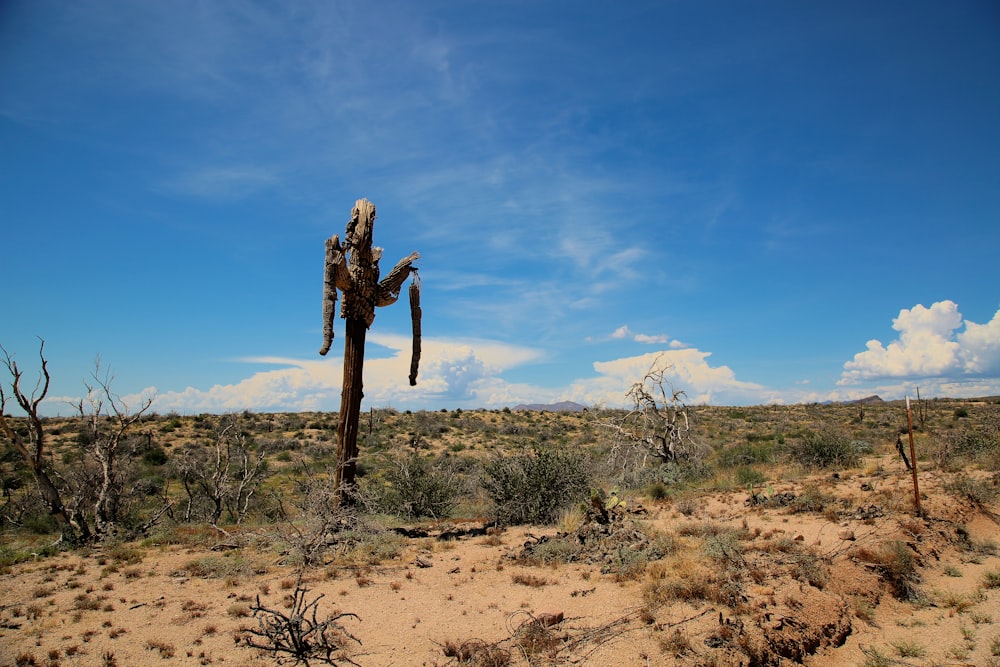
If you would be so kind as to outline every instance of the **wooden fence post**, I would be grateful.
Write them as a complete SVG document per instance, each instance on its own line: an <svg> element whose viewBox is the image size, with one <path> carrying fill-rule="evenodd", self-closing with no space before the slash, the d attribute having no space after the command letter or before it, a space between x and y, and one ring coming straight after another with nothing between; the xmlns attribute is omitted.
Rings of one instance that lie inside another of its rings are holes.
<svg viewBox="0 0 1000 667"><path fill-rule="evenodd" d="M919 491L917 473L917 460L915 454L915 450L911 407L908 395L906 401L910 458L912 463L911 469L915 506L917 516L922 516L922 512Z"/></svg>

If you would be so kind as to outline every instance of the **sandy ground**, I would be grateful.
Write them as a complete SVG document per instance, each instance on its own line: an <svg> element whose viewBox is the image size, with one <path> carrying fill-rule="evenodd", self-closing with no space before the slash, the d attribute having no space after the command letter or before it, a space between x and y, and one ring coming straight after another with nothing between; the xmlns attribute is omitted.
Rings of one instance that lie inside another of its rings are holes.
<svg viewBox="0 0 1000 667"><path fill-rule="evenodd" d="M361 643L348 642L348 657L359 665L455 665L476 646L489 646L515 664L650 665L748 664L747 654L733 647L757 646L770 664L861 665L878 653L901 665L1000 665L1000 589L983 585L986 573L1000 573L1000 559L987 548L972 550L955 536L962 525L974 544L1000 543L1000 529L989 513L966 507L940 490L944 479L934 472L921 475L925 519L913 518L908 476L901 471L816 478L822 489L841 498L840 511L790 513L786 508L748 507L748 493L715 493L686 503L646 501L629 522L673 533L696 523L745 529L741 603L729 604L696 598L652 606L644 592L655 579L685 581L720 567L703 556L678 554L634 578L617 576L601 562L530 566L514 558L522 548L557 529L521 528L451 540L412 538L398 557L364 568L320 567L306 573L307 600L319 596L320 619L339 611L355 614L339 621ZM296 585L296 570L280 565L272 551L243 549L212 551L206 547L138 546L131 561L115 562L105 552L67 553L15 566L4 579L0 600L0 665L271 665L274 660L244 645L245 629L258 625L250 611L259 596L262 606L284 611ZM918 563L917 601L899 601L864 554L888 539L899 539L912 546ZM801 545L829 568L829 575L819 588L787 575L788 543ZM253 562L258 573L229 576L201 572L194 562L224 563L228 557ZM779 485L774 492L801 493L805 480Z"/></svg>

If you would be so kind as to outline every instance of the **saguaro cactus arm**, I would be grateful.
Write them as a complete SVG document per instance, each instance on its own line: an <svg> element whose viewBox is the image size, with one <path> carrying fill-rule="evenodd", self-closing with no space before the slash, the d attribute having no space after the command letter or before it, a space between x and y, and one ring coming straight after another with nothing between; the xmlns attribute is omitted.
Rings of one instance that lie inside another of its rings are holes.
<svg viewBox="0 0 1000 667"><path fill-rule="evenodd" d="M412 263L421 257L419 252L414 252L405 258L399 261L386 277L379 283L377 295L376 306L381 307L393 304L398 300L402 285L411 272L415 272L416 268L412 267Z"/></svg>
<svg viewBox="0 0 1000 667"><path fill-rule="evenodd" d="M323 294L323 345L319 351L320 355L326 355L330 348L334 337L334 313L336 312L337 290L348 291L352 283L351 276L347 269L346 259L338 235L333 235L326 243L326 252Z"/></svg>
<svg viewBox="0 0 1000 667"><path fill-rule="evenodd" d="M412 341L411 364L410 368L409 381L410 386L415 386L417 378L420 357L421 355L421 316L422 314L420 306L420 282L418 276L415 276L409 287L409 295L413 336Z"/></svg>

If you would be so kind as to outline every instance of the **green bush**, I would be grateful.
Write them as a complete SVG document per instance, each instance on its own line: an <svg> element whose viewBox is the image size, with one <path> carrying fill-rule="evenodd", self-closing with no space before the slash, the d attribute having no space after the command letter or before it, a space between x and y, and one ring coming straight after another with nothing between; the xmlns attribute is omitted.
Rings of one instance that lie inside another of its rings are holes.
<svg viewBox="0 0 1000 667"><path fill-rule="evenodd" d="M746 443L740 443L718 452L718 466L726 468L740 466L746 466L754 464L768 464L774 461L774 443L767 440L756 439Z"/></svg>
<svg viewBox="0 0 1000 667"><path fill-rule="evenodd" d="M687 461L683 463L673 462L663 463L656 461L648 464L636 472L633 476L626 478L616 478L615 481L625 488L646 488L652 485L661 485L670 489L682 488L710 478L714 475L714 471L710 465L703 461Z"/></svg>
<svg viewBox="0 0 1000 667"><path fill-rule="evenodd" d="M438 518L448 516L454 508L462 487L449 466L445 464L432 465L429 461L416 454L411 454L396 460L386 475L387 486L382 489L379 500L379 506L383 511L400 516L411 518L427 517Z"/></svg>
<svg viewBox="0 0 1000 667"><path fill-rule="evenodd" d="M792 455L795 461L807 466L819 468L846 467L856 464L859 459L859 447L842 432L831 429L826 429L819 432L807 433L792 446Z"/></svg>
<svg viewBox="0 0 1000 667"><path fill-rule="evenodd" d="M168 455L160 446L155 446L143 452L142 457L143 462L151 466L162 466L168 461Z"/></svg>
<svg viewBox="0 0 1000 667"><path fill-rule="evenodd" d="M942 443L942 450L939 455L940 463L944 465L961 465L968 462L976 462L985 463L989 469L1000 469L1000 420L994 419L987 419L983 423L968 425L964 422L944 436Z"/></svg>
<svg viewBox="0 0 1000 667"><path fill-rule="evenodd" d="M745 487L751 485L757 485L765 483L768 479L767 476L758 470L750 466L743 465L738 467L735 472L736 481L740 486Z"/></svg>
<svg viewBox="0 0 1000 667"><path fill-rule="evenodd" d="M946 491L959 498L968 501L977 506L989 505L996 497L999 491L989 479L974 479L965 474L961 474L945 484Z"/></svg>
<svg viewBox="0 0 1000 667"><path fill-rule="evenodd" d="M579 456L557 451L535 449L510 456L494 458L485 465L480 483L493 503L496 521L502 525L529 524L551 524L556 522L561 511L585 499L590 485L584 459Z"/></svg>

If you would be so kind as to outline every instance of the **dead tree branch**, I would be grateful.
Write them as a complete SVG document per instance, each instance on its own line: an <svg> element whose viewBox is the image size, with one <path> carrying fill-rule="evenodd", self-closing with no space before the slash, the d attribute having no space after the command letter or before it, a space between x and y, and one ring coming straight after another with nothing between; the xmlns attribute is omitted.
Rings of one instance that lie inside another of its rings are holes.
<svg viewBox="0 0 1000 667"><path fill-rule="evenodd" d="M650 369L640 381L634 383L626 394L633 407L620 419L599 424L613 433L613 440L610 457L612 462L624 472L640 470L651 457L663 463L671 462L678 463L700 459L706 453L692 438L692 427L685 401L685 391L674 389L667 378L672 366L663 364L661 357L657 357Z"/></svg>
<svg viewBox="0 0 1000 667"><path fill-rule="evenodd" d="M46 433L38 410L48 392L51 379L48 369L48 363L44 355L45 341L41 340L39 347L40 375L30 395L22 389L23 372L8 351L0 345L3 356L3 362L11 378L10 396L0 383L0 431L11 443L30 469L43 499L50 513L61 520L64 537L72 541L79 539L86 541L92 536L89 526L83 514L70 512L64 504L60 490L53 480L55 474L44 457L46 450ZM28 432L26 438L13 428L7 419L5 412L7 401L12 396L25 414L28 422Z"/></svg>
<svg viewBox="0 0 1000 667"><path fill-rule="evenodd" d="M251 610L258 622L258 628L248 630L249 635L244 638L246 645L272 655L277 664L310 665L312 660L322 664L334 665L342 663L358 665L345 654L348 639L361 644L360 640L347 631L339 621L345 618L361 619L355 614L342 612L320 621L318 617L318 603L325 596L321 594L310 601L305 597L308 590L302 584L302 576L300 572L288 614L262 606L259 596Z"/></svg>

